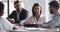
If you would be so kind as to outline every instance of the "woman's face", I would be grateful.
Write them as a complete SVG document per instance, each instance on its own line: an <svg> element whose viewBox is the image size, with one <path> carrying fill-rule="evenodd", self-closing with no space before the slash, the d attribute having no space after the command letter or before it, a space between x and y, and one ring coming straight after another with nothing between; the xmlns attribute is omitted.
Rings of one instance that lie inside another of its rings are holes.
<svg viewBox="0 0 60 32"><path fill-rule="evenodd" d="M39 15L40 15L41 11L41 7L40 6L36 6L35 5L34 10L36 16Z"/></svg>

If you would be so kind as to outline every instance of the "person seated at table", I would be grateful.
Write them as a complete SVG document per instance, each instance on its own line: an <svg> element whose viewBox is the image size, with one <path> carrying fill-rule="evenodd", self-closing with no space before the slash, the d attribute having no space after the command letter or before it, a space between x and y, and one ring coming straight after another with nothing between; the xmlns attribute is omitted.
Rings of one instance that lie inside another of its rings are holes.
<svg viewBox="0 0 60 32"><path fill-rule="evenodd" d="M17 28L17 26L16 26L11 23L6 19L2 17L4 13L4 5L1 1L0 4L0 32L9 32L9 31Z"/></svg>
<svg viewBox="0 0 60 32"><path fill-rule="evenodd" d="M45 16L41 17L42 8L41 7L38 3L34 3L33 7L32 8L32 16L25 20L25 22L23 22L23 25L28 24L43 24L45 21Z"/></svg>
<svg viewBox="0 0 60 32"><path fill-rule="evenodd" d="M42 27L49 28L59 28L60 31L60 15L58 11L59 7L59 3L56 1L51 1L49 4L49 8L50 14L52 14L53 15L52 20L51 20L47 23L43 24Z"/></svg>
<svg viewBox="0 0 60 32"><path fill-rule="evenodd" d="M12 23L15 23L16 24L16 23L20 23L23 20L25 20L28 17L28 11L25 9L21 7L21 2L20 1L16 1L14 2L14 7L16 10L13 11L7 18ZM12 19L14 19L13 21ZM16 20L14 21L14 20Z"/></svg>

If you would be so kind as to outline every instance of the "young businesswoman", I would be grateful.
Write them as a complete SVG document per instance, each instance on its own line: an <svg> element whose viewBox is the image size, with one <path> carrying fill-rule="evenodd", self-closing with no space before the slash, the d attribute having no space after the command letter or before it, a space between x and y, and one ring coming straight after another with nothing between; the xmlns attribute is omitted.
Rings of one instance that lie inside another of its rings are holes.
<svg viewBox="0 0 60 32"><path fill-rule="evenodd" d="M41 17L42 8L41 7L38 3L35 3L32 8L32 16L27 19L26 20L24 23L25 24L43 24L45 21L45 16Z"/></svg>

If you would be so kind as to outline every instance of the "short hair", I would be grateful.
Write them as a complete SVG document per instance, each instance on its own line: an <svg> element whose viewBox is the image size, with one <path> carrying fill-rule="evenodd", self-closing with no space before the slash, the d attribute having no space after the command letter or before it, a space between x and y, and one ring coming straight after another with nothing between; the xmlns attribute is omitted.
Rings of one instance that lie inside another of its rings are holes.
<svg viewBox="0 0 60 32"><path fill-rule="evenodd" d="M36 6L41 6L38 3L34 3L33 7L32 7L32 15L35 16L35 12L34 12L34 9ZM41 8L41 7L40 7ZM40 12L41 12L41 11ZM40 13L41 14L41 13Z"/></svg>
<svg viewBox="0 0 60 32"><path fill-rule="evenodd" d="M14 4L15 5L17 3L21 3L19 1L15 1Z"/></svg>
<svg viewBox="0 0 60 32"><path fill-rule="evenodd" d="M4 5L1 1L0 3L0 15L3 11L4 9Z"/></svg>
<svg viewBox="0 0 60 32"><path fill-rule="evenodd" d="M58 9L59 7L59 3L56 1L51 1L49 4L50 6Z"/></svg>

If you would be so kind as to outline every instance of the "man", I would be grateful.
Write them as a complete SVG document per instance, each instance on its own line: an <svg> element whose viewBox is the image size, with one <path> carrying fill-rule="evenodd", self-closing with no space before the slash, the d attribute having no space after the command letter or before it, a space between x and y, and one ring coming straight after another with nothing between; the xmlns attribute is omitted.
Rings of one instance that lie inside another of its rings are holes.
<svg viewBox="0 0 60 32"><path fill-rule="evenodd" d="M4 5L1 1L0 3L0 32L8 32L13 29L16 29L17 27L9 22L8 20L2 17L4 13Z"/></svg>
<svg viewBox="0 0 60 32"><path fill-rule="evenodd" d="M12 22L11 19L14 19L16 21L13 23L20 23L20 22L28 17L28 14L27 10L23 9L21 6L21 2L17 1L14 2L14 8L17 10L15 10L9 15L7 19Z"/></svg>
<svg viewBox="0 0 60 32"><path fill-rule="evenodd" d="M49 3L49 8L50 14L53 14L53 17L51 21L47 23L45 24L47 25L42 25L42 26L50 28L54 28L60 25L60 14L58 12L59 7L59 3L57 1L53 1Z"/></svg>

